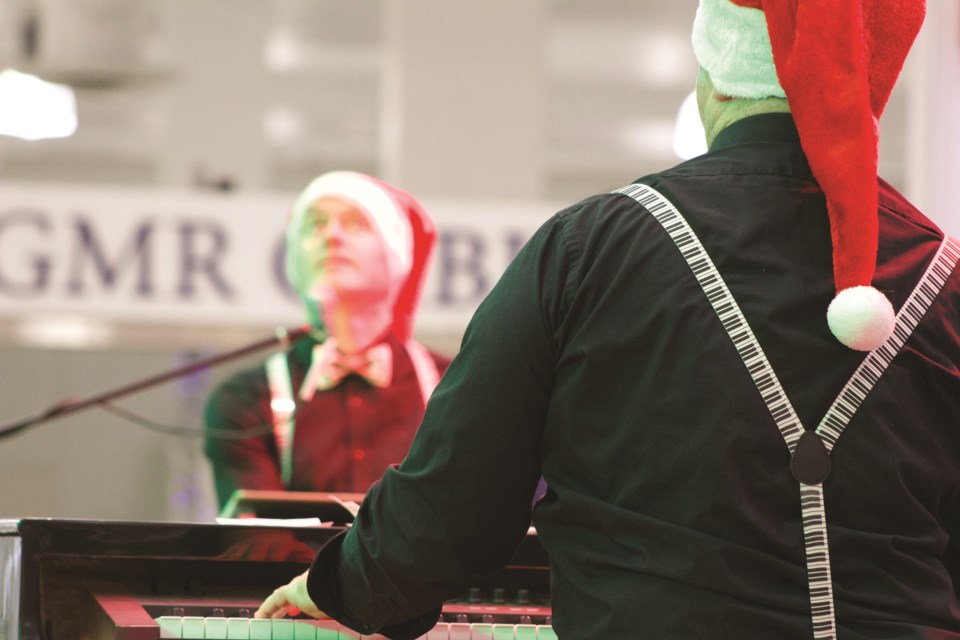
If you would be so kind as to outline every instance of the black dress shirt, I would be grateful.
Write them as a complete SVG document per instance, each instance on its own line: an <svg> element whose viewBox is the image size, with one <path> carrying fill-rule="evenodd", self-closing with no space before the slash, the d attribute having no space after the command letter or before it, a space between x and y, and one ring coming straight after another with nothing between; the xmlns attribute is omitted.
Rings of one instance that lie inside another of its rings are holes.
<svg viewBox="0 0 960 640"><path fill-rule="evenodd" d="M649 213L627 196L606 194L590 198L552 217L531 239L478 310L453 363L437 389L407 458L372 489L352 530L320 551L308 579L310 593L320 608L362 631L380 630L392 638L415 638L434 622L441 604L506 563L532 519L551 558L554 629L566 639L811 639L798 485L789 472L787 448L734 347L677 249ZM956 590L960 525L960 278L956 273L832 450L833 472L824 485L840 638L960 638ZM843 347L829 332L824 314L834 293L830 235L823 194L812 177L789 114L750 117L725 128L707 154L641 180L662 192L685 214L741 307L806 429L813 429L865 355ZM942 232L885 183L880 182L880 259L874 283L900 308L941 243ZM541 473L551 488L531 513L531 496Z"/></svg>

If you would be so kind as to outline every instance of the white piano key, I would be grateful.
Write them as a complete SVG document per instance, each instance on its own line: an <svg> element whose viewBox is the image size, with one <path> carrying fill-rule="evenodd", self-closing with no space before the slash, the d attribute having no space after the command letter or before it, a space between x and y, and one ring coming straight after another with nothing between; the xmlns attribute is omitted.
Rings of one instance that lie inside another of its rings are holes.
<svg viewBox="0 0 960 640"><path fill-rule="evenodd" d="M536 625L530 624L517 624L515 627L515 640L536 640L537 636L537 629Z"/></svg>
<svg viewBox="0 0 960 640"><path fill-rule="evenodd" d="M450 623L438 622L425 636L426 640L449 640L450 637L449 632Z"/></svg>
<svg viewBox="0 0 960 640"><path fill-rule="evenodd" d="M258 619L254 618L249 620L249 633L250 640L272 640L274 637L272 620L263 618Z"/></svg>
<svg viewBox="0 0 960 640"><path fill-rule="evenodd" d="M228 640L250 640L250 619L248 618L230 617L232 618L227 618L227 636Z"/></svg>
<svg viewBox="0 0 960 640"><path fill-rule="evenodd" d="M176 638L182 638L182 627L183 625L182 618L178 616L163 616L156 618L160 631L159 638L163 639Z"/></svg>
<svg viewBox="0 0 960 640"><path fill-rule="evenodd" d="M182 638L192 640L203 640L205 637L205 621L203 617L195 616L186 616L182 618Z"/></svg>
<svg viewBox="0 0 960 640"><path fill-rule="evenodd" d="M272 640L294 640L294 622L292 619L280 618L271 619L271 623Z"/></svg>
<svg viewBox="0 0 960 640"><path fill-rule="evenodd" d="M493 636L494 640L516 640L515 625L506 624L493 624Z"/></svg>
<svg viewBox="0 0 960 640"><path fill-rule="evenodd" d="M204 619L204 638L215 640L228 640L227 629L227 619L224 617L208 617Z"/></svg>
<svg viewBox="0 0 960 640"><path fill-rule="evenodd" d="M293 636L294 640L316 640L317 632L317 628L312 620L294 620L294 634Z"/></svg>
<svg viewBox="0 0 960 640"><path fill-rule="evenodd" d="M316 640L338 640L344 637L341 633L342 626L334 620L318 620L315 622L316 634Z"/></svg>
<svg viewBox="0 0 960 640"><path fill-rule="evenodd" d="M471 640L491 640L494 638L493 629L493 625L489 623L475 623L471 625Z"/></svg>

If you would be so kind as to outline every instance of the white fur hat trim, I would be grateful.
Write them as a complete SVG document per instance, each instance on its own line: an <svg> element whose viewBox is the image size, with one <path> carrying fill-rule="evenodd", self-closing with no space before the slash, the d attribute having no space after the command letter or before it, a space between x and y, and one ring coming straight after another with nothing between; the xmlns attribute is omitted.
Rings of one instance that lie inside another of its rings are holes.
<svg viewBox="0 0 960 640"><path fill-rule="evenodd" d="M895 314L889 299L872 286L856 286L845 289L836 295L828 308L827 319L830 330L839 341L849 348L861 351L871 351L883 344L892 333L895 325Z"/></svg>
<svg viewBox="0 0 960 640"><path fill-rule="evenodd" d="M756 99L771 97L787 97L777 78L765 16L761 10L736 5L729 0L701 0L694 21L692 39L695 55L701 67L707 71L715 88L721 93L730 97Z"/></svg>
<svg viewBox="0 0 960 640"><path fill-rule="evenodd" d="M386 245L393 277L402 283L411 270L413 249L413 233L409 220L395 199L383 188L362 174L348 171L334 171L322 175L312 181L298 197L294 203L293 216L302 217L316 199L327 196L339 197L353 202L371 219Z"/></svg>

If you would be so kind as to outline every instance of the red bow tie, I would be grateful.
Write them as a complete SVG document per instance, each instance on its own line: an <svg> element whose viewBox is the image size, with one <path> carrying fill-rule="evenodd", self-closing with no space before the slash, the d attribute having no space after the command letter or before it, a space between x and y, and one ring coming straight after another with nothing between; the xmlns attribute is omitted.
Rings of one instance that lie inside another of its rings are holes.
<svg viewBox="0 0 960 640"><path fill-rule="evenodd" d="M356 354L345 354L339 351L335 339L329 337L325 342L314 346L311 363L300 391L300 397L304 400L310 400L316 391L328 390L338 385L347 374L354 373L360 375L372 385L378 387L385 387L390 384L392 376L392 350L388 344L382 343Z"/></svg>

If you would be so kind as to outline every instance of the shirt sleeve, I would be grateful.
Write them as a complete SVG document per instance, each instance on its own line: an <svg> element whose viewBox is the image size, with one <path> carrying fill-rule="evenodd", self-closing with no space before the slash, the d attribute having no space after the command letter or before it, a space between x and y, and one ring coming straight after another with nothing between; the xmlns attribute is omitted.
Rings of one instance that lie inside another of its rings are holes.
<svg viewBox="0 0 960 640"><path fill-rule="evenodd" d="M249 379L249 374L241 374L242 377L229 380L214 391L207 401L204 417L206 431L205 442L205 452L211 464L219 506L222 508L236 489L283 490L277 456L271 435L262 433L271 423L271 416L267 413L269 400L265 383L260 385ZM237 437L217 437L221 434ZM238 437L248 432L249 437Z"/></svg>
<svg viewBox="0 0 960 640"><path fill-rule="evenodd" d="M345 536L324 548L313 563L308 582L309 593L320 609L363 633L390 631L389 638L415 638L435 623L443 602L462 593L473 582L502 569L524 537L530 524L532 498L540 476L541 440L552 387L556 351L554 335L562 316L563 292L571 271L559 217L553 218L540 229L518 255L470 321L461 348L428 403L426 414L405 461L389 470L368 493L355 522Z"/></svg>

